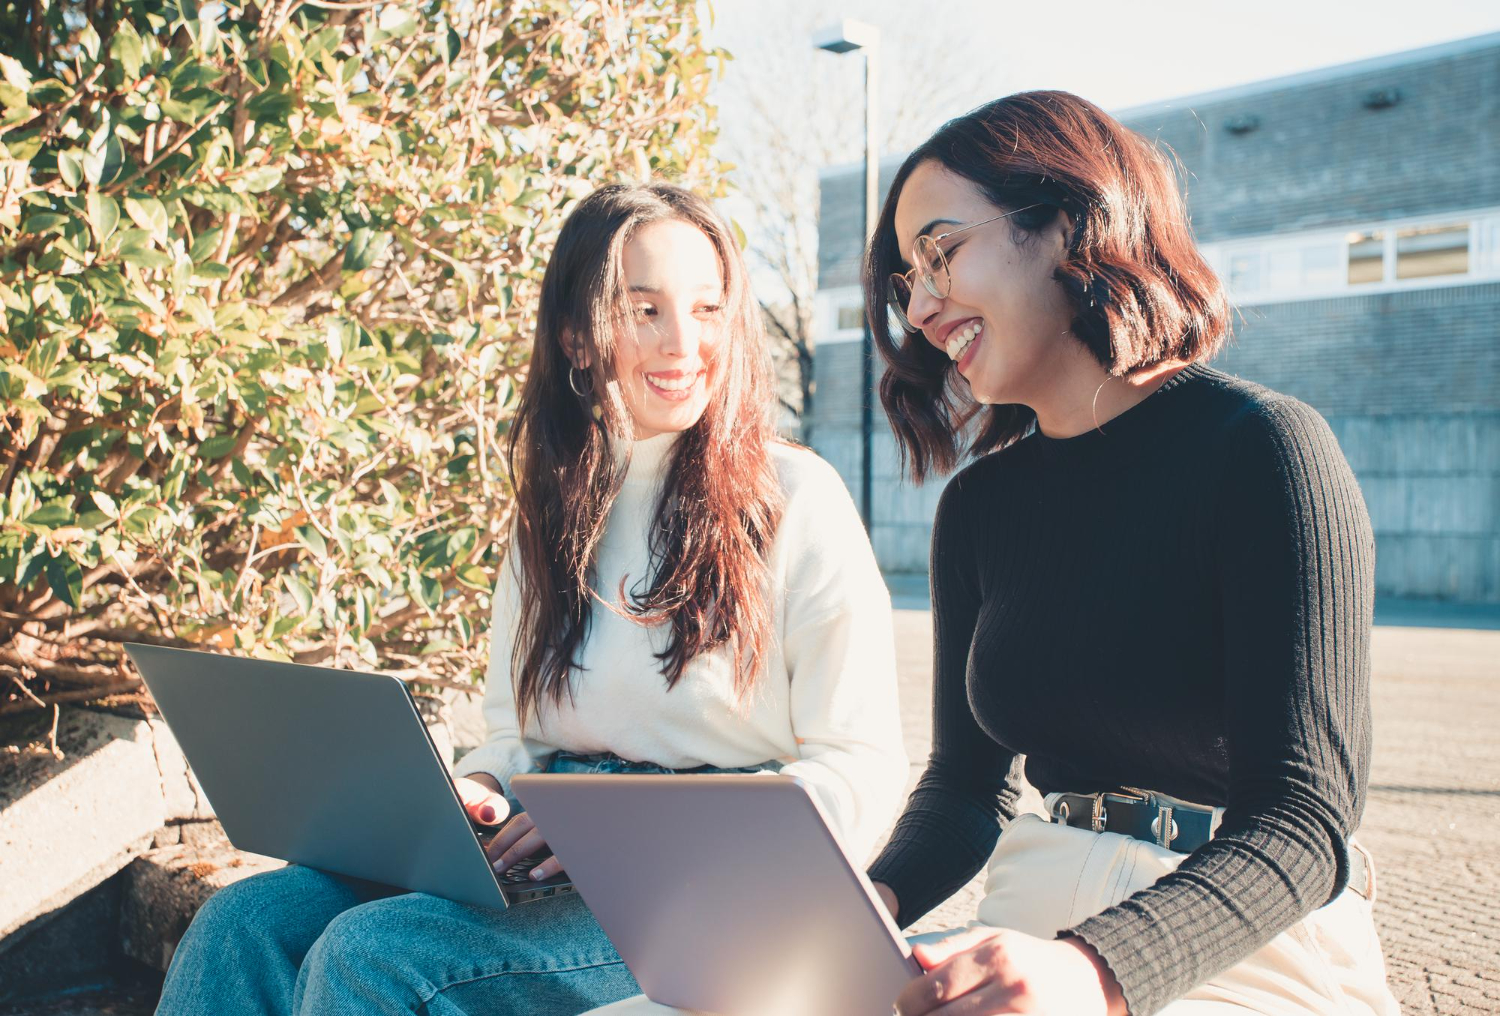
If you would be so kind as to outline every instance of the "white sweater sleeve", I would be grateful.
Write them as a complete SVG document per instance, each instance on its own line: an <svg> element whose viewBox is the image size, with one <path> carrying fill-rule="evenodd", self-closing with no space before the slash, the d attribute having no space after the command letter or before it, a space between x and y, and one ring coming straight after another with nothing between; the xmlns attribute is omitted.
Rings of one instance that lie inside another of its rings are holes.
<svg viewBox="0 0 1500 1016"><path fill-rule="evenodd" d="M520 731L512 677L512 653L519 616L519 580L515 570L515 555L508 555L501 567L493 597L490 658L487 667L483 711L487 728L486 740L460 759L454 768L454 776L467 776L476 773L487 773L499 781L502 788L508 788L510 778L519 773L536 771L537 766Z"/></svg>
<svg viewBox="0 0 1500 1016"><path fill-rule="evenodd" d="M841 480L827 463L809 456L808 472L788 502L780 536L788 541L783 649L790 686L791 719L800 757L781 771L804 781L818 799L854 860L866 861L898 809L909 770L900 724L891 605L887 591L859 517Z"/></svg>

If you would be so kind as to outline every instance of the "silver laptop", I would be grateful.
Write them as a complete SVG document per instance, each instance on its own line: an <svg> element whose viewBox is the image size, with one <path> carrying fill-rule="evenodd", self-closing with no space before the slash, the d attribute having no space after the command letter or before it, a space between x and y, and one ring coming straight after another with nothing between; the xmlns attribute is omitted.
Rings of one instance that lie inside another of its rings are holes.
<svg viewBox="0 0 1500 1016"><path fill-rule="evenodd" d="M535 775L515 776L511 785L647 996L657 1003L729 1016L866 1016L890 1012L903 986L923 972L862 871L848 859L815 800L796 778L771 775Z"/></svg>
<svg viewBox="0 0 1500 1016"><path fill-rule="evenodd" d="M525 874L538 858L531 858L497 876L484 855L482 835L470 822L405 684L394 677L134 644L126 646L234 847L320 869L481 906L502 907L573 890L567 874L533 882Z"/></svg>

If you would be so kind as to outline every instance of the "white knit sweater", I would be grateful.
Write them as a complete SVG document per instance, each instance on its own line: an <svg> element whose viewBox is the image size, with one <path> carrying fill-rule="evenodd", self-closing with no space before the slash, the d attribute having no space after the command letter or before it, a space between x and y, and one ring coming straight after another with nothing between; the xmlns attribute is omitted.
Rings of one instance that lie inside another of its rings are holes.
<svg viewBox="0 0 1500 1016"><path fill-rule="evenodd" d="M673 768L752 766L776 758L815 793L852 857L866 860L898 808L908 769L898 712L890 600L854 505L836 471L810 451L776 443L771 452L785 493L786 507L769 555L774 637L764 674L746 709L735 701L731 658L725 648L694 659L676 688L669 691L655 655L666 648L670 626L643 627L595 603L572 702L546 703L521 736L510 669L517 620L518 588L512 562L503 567L494 598L491 651L484 704L488 738L455 766L455 774L490 773L505 787L515 773L538 771L558 749L582 754L607 753ZM634 442L627 478L611 512L596 559L598 595L618 607L622 577L627 591L647 576L646 533L675 434Z"/></svg>

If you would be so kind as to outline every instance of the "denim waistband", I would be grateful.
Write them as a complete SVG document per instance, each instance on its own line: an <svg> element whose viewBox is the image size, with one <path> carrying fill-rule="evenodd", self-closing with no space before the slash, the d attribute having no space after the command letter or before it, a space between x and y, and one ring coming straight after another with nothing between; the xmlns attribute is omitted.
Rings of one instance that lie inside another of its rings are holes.
<svg viewBox="0 0 1500 1016"><path fill-rule="evenodd" d="M632 761L611 753L587 754L558 751L547 768L548 772L611 774L694 774L778 772L785 765L781 761L772 759L759 764L743 767L720 767L705 765L689 768L672 768L649 762Z"/></svg>

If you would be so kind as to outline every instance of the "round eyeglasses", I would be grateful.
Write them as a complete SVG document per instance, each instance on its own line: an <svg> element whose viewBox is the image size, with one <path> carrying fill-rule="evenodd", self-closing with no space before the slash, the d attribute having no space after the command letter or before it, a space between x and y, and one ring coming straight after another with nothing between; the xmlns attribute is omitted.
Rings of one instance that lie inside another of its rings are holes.
<svg viewBox="0 0 1500 1016"><path fill-rule="evenodd" d="M954 235L1007 217L1038 206L1033 204L965 225L935 236L924 234L916 238L910 252L911 269L905 273L892 273L887 280L887 303L903 328L908 331L920 331L908 318L907 313L913 290L912 276L916 276L930 295L939 300L946 299L951 291L951 276L948 261L939 243Z"/></svg>

